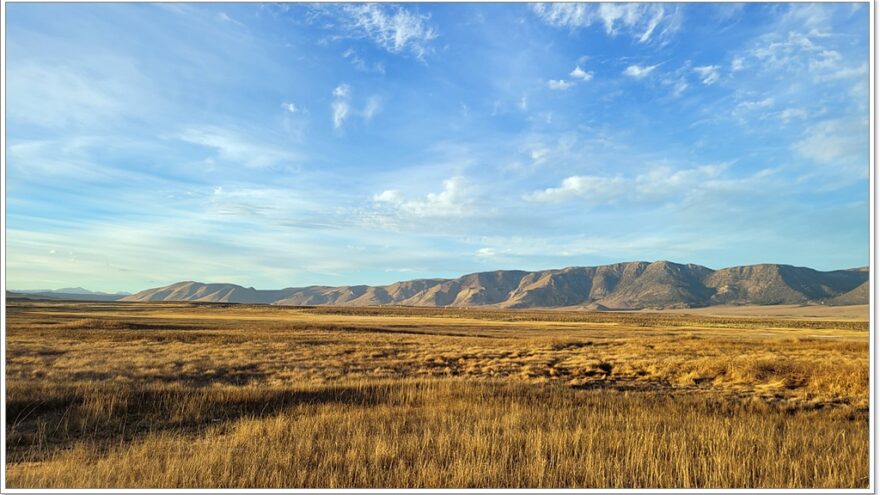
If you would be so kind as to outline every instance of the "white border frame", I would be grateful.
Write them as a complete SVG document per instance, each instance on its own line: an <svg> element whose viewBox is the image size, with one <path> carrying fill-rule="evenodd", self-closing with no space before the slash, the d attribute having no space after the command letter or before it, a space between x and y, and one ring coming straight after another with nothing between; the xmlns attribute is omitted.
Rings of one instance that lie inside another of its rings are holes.
<svg viewBox="0 0 880 495"><path fill-rule="evenodd" d="M6 3L360 3L356 2L333 2L326 0L313 0L309 2L262 2L258 0L190 0L177 2L162 0L151 2L140 0L129 1L97 0L79 2L75 0L33 1L15 1L2 0L2 40L0 44L0 67L4 68L0 82L0 109L3 113L0 140L0 209L2 216L0 271L0 288L3 292L3 303L0 307L0 337L0 359L3 363L0 382L0 416L2 423L0 440L0 493L49 493L53 494L128 493L353 493L563 493L660 493L708 493L712 494L743 493L775 493L833 494L848 493L867 494L874 493L878 467L875 463L876 432L875 428L876 406L876 362L875 330L877 304L875 284L876 211L875 194L876 169L875 150L876 131L875 120L875 33L877 13L874 0L867 2L855 2L843 0L827 0L812 2L808 0L776 1L745 0L741 2L698 0L668 0L661 3L869 3L869 143L870 238L869 243L870 312L869 317L869 436L870 440L869 459L869 483L867 489L619 489L386 489L18 489L6 487L6 301L6 70ZM482 0L474 3L530 3L520 0ZM400 3L471 3L463 2L408 0ZM393 3L386 0L378 0L370 3ZM617 3L658 3L625 1ZM593 1L582 3L599 3Z"/></svg>

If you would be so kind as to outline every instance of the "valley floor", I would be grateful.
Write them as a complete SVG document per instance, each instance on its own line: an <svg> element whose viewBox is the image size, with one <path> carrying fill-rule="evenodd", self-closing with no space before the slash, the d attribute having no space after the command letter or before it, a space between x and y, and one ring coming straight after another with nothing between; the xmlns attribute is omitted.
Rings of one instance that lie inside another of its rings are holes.
<svg viewBox="0 0 880 495"><path fill-rule="evenodd" d="M866 487L868 483L868 329L866 318L711 316L699 314L404 308L279 307L166 303L77 303L16 300L7 307L7 484L12 487Z"/></svg>
<svg viewBox="0 0 880 495"><path fill-rule="evenodd" d="M859 321L868 321L869 317L870 306L866 304L859 305L829 306L815 304L811 305L770 305L766 306L754 305L722 305L699 308L673 309L655 311L651 312L691 314L706 316L731 317L771 318L804 319L848 320Z"/></svg>

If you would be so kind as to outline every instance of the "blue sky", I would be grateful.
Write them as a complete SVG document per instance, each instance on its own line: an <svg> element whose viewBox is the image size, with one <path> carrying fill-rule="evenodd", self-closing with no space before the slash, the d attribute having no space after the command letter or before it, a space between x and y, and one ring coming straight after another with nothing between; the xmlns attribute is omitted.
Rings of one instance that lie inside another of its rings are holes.
<svg viewBox="0 0 880 495"><path fill-rule="evenodd" d="M182 280L236 283L264 288L312 285L374 284L498 269L535 269L661 259L719 267L768 262L835 270L869 263L868 4L321 4L11 4L6 4L7 162L7 286L22 289L82 286L97 290L138 290Z"/></svg>

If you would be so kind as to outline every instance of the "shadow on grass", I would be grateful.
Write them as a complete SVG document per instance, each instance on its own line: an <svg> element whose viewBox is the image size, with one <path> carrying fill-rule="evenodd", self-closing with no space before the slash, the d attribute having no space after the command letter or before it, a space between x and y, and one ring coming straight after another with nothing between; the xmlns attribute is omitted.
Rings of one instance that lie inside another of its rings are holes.
<svg viewBox="0 0 880 495"><path fill-rule="evenodd" d="M245 418L269 417L290 409L309 405L336 404L349 407L378 405L388 401L395 387L385 384L334 386L317 389L271 389L263 387L234 387L216 386L197 389L178 383L137 388L96 383L93 387L57 387L53 389L12 390L7 393L7 454L10 462L36 461L45 460L57 452L71 448L76 442L87 441L106 446L134 440L146 434L166 431L187 434L197 434L207 429Z"/></svg>

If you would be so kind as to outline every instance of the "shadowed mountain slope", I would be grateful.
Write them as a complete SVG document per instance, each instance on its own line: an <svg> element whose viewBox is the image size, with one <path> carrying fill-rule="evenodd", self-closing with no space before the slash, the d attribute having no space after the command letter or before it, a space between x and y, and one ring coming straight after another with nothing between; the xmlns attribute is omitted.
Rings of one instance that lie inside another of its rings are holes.
<svg viewBox="0 0 880 495"><path fill-rule="evenodd" d="M854 289L837 296L828 300L826 304L830 305L843 306L849 305L864 304L869 301L870 291L869 281L866 281Z"/></svg>

